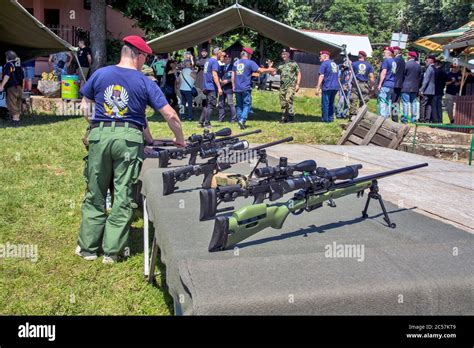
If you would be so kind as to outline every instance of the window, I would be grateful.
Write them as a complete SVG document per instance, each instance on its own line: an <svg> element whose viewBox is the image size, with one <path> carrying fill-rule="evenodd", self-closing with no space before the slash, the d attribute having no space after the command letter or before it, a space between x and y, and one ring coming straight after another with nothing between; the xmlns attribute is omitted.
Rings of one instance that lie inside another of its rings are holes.
<svg viewBox="0 0 474 348"><path fill-rule="evenodd" d="M44 9L44 22L46 26L51 27L55 27L59 26L60 22L60 10L58 9Z"/></svg>

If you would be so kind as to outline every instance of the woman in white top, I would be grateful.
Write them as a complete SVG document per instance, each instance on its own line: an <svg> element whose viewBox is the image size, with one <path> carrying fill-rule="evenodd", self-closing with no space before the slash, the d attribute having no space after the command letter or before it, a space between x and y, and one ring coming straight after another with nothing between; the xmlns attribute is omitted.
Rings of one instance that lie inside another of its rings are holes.
<svg viewBox="0 0 474 348"><path fill-rule="evenodd" d="M180 116L183 121L185 118L185 110L187 107L187 120L192 121L193 119L193 102L192 89L194 86L196 75L192 68L192 60L184 60L184 67L180 74L179 81L181 100Z"/></svg>

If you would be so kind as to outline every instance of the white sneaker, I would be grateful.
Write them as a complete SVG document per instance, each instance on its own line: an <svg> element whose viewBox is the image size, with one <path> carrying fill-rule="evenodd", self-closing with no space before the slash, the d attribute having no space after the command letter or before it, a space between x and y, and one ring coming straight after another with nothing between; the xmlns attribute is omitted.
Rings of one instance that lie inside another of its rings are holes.
<svg viewBox="0 0 474 348"><path fill-rule="evenodd" d="M118 256L116 255L104 255L103 260L103 264L112 264L117 262L118 260Z"/></svg>
<svg viewBox="0 0 474 348"><path fill-rule="evenodd" d="M75 250L75 254L78 256L79 256L85 260L90 261L96 260L98 255L86 252L82 252L80 246L77 246Z"/></svg>

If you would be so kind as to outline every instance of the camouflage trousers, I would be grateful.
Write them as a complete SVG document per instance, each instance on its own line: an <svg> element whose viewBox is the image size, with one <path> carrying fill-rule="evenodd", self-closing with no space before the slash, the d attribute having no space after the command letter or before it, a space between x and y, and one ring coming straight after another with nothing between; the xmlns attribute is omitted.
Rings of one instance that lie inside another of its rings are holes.
<svg viewBox="0 0 474 348"><path fill-rule="evenodd" d="M349 113L351 117L356 115L359 107L363 106L362 98L367 104L370 98L370 91L368 82L366 82L358 81L359 86L362 94L362 97L360 94L355 83L353 83L350 95L350 109Z"/></svg>
<svg viewBox="0 0 474 348"><path fill-rule="evenodd" d="M288 86L290 87L282 88L280 90L280 101L282 113L282 120L284 121L288 121L288 117L289 115L291 120L294 116L294 105L293 107L294 100L294 96L296 92L296 90L294 86Z"/></svg>

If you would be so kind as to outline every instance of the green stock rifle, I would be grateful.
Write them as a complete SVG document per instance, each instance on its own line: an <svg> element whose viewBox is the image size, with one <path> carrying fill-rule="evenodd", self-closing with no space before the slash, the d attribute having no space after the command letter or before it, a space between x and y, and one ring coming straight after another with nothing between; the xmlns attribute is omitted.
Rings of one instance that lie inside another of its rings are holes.
<svg viewBox="0 0 474 348"><path fill-rule="evenodd" d="M263 203L246 206L234 212L230 217L222 216L216 218L213 232L209 246L210 252L228 249L255 234L269 227L281 229L289 214L298 215L305 211L309 212L322 207L324 202L340 198L354 193L361 197L364 191L369 189L368 197L362 215L364 219L368 217L367 210L371 199L378 200L384 216L384 220L390 228L395 228L396 224L391 221L379 192L378 179L428 166L426 163L411 166L379 173L358 178L358 169L362 168L361 164L346 167L335 171L322 171L318 173L285 180L280 183L282 192L288 192L297 191L293 198L286 202L268 205ZM337 182L339 178L348 180Z"/></svg>
<svg viewBox="0 0 474 348"><path fill-rule="evenodd" d="M168 167L170 159L174 159L181 160L189 155L189 165L196 165L197 156L203 151L213 148L221 148L229 145L238 143L241 140L238 138L245 136L260 133L260 129L255 130L235 135L231 135L231 128L224 128L215 132L209 132L209 130L205 130L203 134L193 134L189 137L187 146L183 148L164 149L160 148L155 148L159 159L159 167L164 168Z"/></svg>
<svg viewBox="0 0 474 348"><path fill-rule="evenodd" d="M294 137L287 137L287 138L265 144L248 149L248 142L243 141L223 147L214 147L200 151L199 156L204 159L209 158L209 160L205 163L194 165L189 165L178 168L174 170L167 171L162 173L163 181L163 195L168 195L174 192L179 187L176 187L177 182L181 182L186 180L193 176L205 175L202 184L202 188L210 188L213 176L217 173L227 169L231 168L233 164L250 160L256 155L258 163L266 160L266 148L287 142L292 141Z"/></svg>

